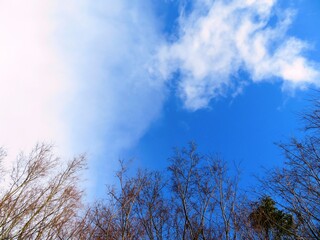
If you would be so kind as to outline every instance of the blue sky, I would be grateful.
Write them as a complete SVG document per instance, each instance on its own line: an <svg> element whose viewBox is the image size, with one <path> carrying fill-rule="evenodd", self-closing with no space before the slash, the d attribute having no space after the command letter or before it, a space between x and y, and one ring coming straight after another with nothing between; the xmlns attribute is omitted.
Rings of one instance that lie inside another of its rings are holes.
<svg viewBox="0 0 320 240"><path fill-rule="evenodd" d="M78 153L87 152L90 169L86 178L90 196L98 196L102 194L105 184L112 181L118 158L135 158L135 166L156 169L163 168L174 147L182 147L192 140L198 143L200 151L207 153L218 153L227 161L242 162L243 175L247 176L260 171L262 166L268 167L281 162L281 153L273 143L298 134L299 124L296 115L305 105L305 100L320 84L320 35L317 29L320 24L320 2L316 0L279 1L273 0L176 0L145 0L129 1L73 0L66 3L59 0L32 0L25 2L16 0L0 2L0 142L12 155L21 150L28 150L37 142L45 141L55 144L60 155L67 158ZM249 183L250 177L243 177Z"/></svg>

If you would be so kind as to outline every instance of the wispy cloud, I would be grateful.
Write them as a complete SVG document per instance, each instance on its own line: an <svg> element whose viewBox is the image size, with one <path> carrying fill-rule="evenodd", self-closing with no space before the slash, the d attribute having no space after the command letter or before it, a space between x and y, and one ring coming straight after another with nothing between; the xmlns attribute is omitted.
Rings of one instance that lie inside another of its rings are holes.
<svg viewBox="0 0 320 240"><path fill-rule="evenodd" d="M179 86L179 93L187 109L194 110L208 106L211 99L226 94L231 90L238 91L243 85L242 78L239 85L239 72L244 71L248 73L252 82L267 81L274 81L275 78L283 81L284 88L302 88L310 84L318 85L319 69L303 55L305 50L308 49L308 44L294 37L287 36L286 32L293 16L293 11L289 10L276 11L276 0L236 0L232 1L218 0L214 1L208 0L199 0L194 3L192 11L188 14L182 16L180 20L180 30L177 40L162 47L159 52L160 70L165 79L176 71L180 71L182 76Z"/></svg>

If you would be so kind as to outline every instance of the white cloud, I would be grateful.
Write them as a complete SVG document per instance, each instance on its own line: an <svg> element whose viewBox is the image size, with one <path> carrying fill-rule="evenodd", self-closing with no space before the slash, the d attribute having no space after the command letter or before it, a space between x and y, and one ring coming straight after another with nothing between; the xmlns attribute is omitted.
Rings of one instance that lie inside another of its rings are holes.
<svg viewBox="0 0 320 240"><path fill-rule="evenodd" d="M158 43L161 39L157 32L157 26L152 14L148 1L141 0L133 2L124 0L120 0L113 3L102 1L93 2L88 0L79 5L77 0L71 3L70 11L64 12L61 17L65 21L60 31L62 38L62 44L66 50L65 55L66 62L73 67L74 88L69 103L67 116L73 149L88 152L89 158L101 158L91 164L94 172L89 180L99 180L99 174L104 178L110 178L118 159L124 151L135 145L153 121L160 113L164 97L164 86L162 80L154 76L150 69Z"/></svg>
<svg viewBox="0 0 320 240"><path fill-rule="evenodd" d="M1 34L0 41L0 146L4 146L10 153L14 154L21 150L29 150L37 141L45 141L49 142L58 141L64 146L66 145L64 131L64 127L60 117L60 106L58 100L68 88L67 77L68 73L61 62L60 56L53 41L53 34L55 29L55 25L51 18L54 6L52 1L41 1L37 0L23 1L12 0L12 1L0 1L0 30Z"/></svg>
<svg viewBox="0 0 320 240"><path fill-rule="evenodd" d="M293 11L285 10L281 15L275 15L276 0L239 0L227 1L223 0L209 1L198 0L194 3L194 8L189 15L180 18L180 32L176 42L164 45L160 50L158 55L161 74L167 79L174 71L180 71L182 75L179 92L186 108L192 110L207 107L211 99L225 94L232 89L236 91L239 84L235 80L231 80L241 69L248 72L253 82L268 81L274 78L282 79L286 88L302 88L309 84L320 85L317 79L320 75L319 70L313 63L303 56L304 50L308 48L308 44L294 37L285 36L287 29L291 22Z"/></svg>
<svg viewBox="0 0 320 240"><path fill-rule="evenodd" d="M38 140L52 142L68 154L73 153L88 152L92 169L91 181L97 180L99 173L92 173L100 166L100 174L112 176L111 172L120 154L135 145L151 123L160 113L164 97L163 82L150 73L150 63L153 59L160 38L157 33L157 28L148 1L141 0L133 2L125 0L112 1L88 0L56 1L52 0L44 1L37 0L23 1L14 0L0 2L0 93L0 144L13 152L30 149Z"/></svg>

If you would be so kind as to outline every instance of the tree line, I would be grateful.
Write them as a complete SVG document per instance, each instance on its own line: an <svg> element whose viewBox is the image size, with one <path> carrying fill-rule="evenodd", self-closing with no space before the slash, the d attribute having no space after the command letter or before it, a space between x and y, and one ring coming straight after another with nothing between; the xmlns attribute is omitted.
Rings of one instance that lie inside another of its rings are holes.
<svg viewBox="0 0 320 240"><path fill-rule="evenodd" d="M301 115L304 122L304 135L300 139L294 138L285 143L278 144L284 155L284 164L280 167L271 169L257 183L258 190L252 195L249 190L241 189L239 185L240 171L235 167L231 169L227 162L217 155L200 154L195 143L191 143L185 148L177 149L168 160L168 165L165 171L138 170L135 174L128 174L129 163L125 161L120 161L120 166L116 174L117 184L108 186L106 198L89 205L82 203L83 191L77 184L82 171L86 166L85 156L79 156L64 164L54 155L52 147L44 144L36 146L29 155L20 155L9 173L1 170L1 176L10 176L7 178L1 177L0 204L0 239L109 239L120 240L148 239L152 240L173 239L200 240L223 239L227 240L248 239L256 240L320 239L320 101L314 100L311 108ZM0 150L0 160L6 157L5 150Z"/></svg>

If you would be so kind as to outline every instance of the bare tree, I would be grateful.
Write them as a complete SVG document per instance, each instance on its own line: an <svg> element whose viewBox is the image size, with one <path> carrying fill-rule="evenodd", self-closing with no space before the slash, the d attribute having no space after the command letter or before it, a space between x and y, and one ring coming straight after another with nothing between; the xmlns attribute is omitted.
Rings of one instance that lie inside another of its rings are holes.
<svg viewBox="0 0 320 240"><path fill-rule="evenodd" d="M285 144L279 145L285 153L287 160L284 167L280 169L276 169L271 171L265 183L270 193L277 194L281 200L277 202L295 216L295 221L297 228L296 235L304 239L320 239L320 159L319 155L320 146L318 140L312 138L308 138L303 142L293 139L290 144Z"/></svg>
<svg viewBox="0 0 320 240"><path fill-rule="evenodd" d="M168 239L172 238L173 233L172 222L172 205L168 197L165 197L166 193L168 196L167 181L165 181L163 175L159 172L141 171L138 175L141 179L141 177L145 179L143 188L138 196L137 203L135 206L135 211L144 229L146 236L151 240L159 240Z"/></svg>
<svg viewBox="0 0 320 240"><path fill-rule="evenodd" d="M108 197L105 201L101 201L97 203L92 207L89 215L89 219L92 227L95 231L94 235L95 239L120 239L122 240L139 239L144 235L144 229L140 222L140 221L134 210L138 200L138 197L142 189L145 185L145 179L139 176L131 178L127 176L127 166L124 161L120 161L120 169L116 174L119 184L119 188L108 186Z"/></svg>
<svg viewBox="0 0 320 240"><path fill-rule="evenodd" d="M238 234L239 217L238 213L239 207L242 203L239 198L238 193L238 187L240 172L237 166L234 176L230 176L228 168L226 162L222 161L218 156L214 156L207 157L210 164L211 173L215 183L218 189L216 200L218 204L220 212L220 216L222 219L222 223L224 234L224 239L228 240L232 239L236 239Z"/></svg>
<svg viewBox="0 0 320 240"><path fill-rule="evenodd" d="M268 174L268 176L264 182L265 189L271 195L277 195L279 199L278 203L293 215L296 226L295 234L296 238L303 239L320 239L320 139L319 135L320 131L320 117L319 119L320 105L319 100L313 100L313 107L302 115L305 125L305 135L300 139L293 137L289 143L282 143L278 145L284 153L286 159L284 167L271 170Z"/></svg>
<svg viewBox="0 0 320 240"><path fill-rule="evenodd" d="M127 163L120 161L120 169L117 173L118 187L109 187L107 200L96 203L90 210L87 220L87 226L90 226L91 239L149 239L153 240L174 239L237 239L238 233L238 197L237 192L238 172L231 178L225 162L215 156L203 156L197 153L195 144L191 144L189 149L177 150L175 155L170 159L169 174L157 172L140 170L130 177L127 171Z"/></svg>
<svg viewBox="0 0 320 240"><path fill-rule="evenodd" d="M228 170L225 163L216 156L203 156L197 153L195 144L191 143L189 149L177 150L175 156L171 158L171 164L168 169L171 173L171 184L173 197L172 200L175 204L174 214L176 234L176 238L181 239L236 239L236 235L237 187L238 183L236 178L233 179L228 176Z"/></svg>
<svg viewBox="0 0 320 240"><path fill-rule="evenodd" d="M74 237L77 231L79 218L78 211L82 205L81 202L82 191L78 188L77 183L79 179L78 172L85 167L85 156L80 156L75 158L67 163L63 169L61 166L61 160L53 155L51 146L43 144L36 146L29 156L21 154L18 158L10 174L10 180L9 187L1 192L0 201L0 235L2 239L69 239Z"/></svg>

